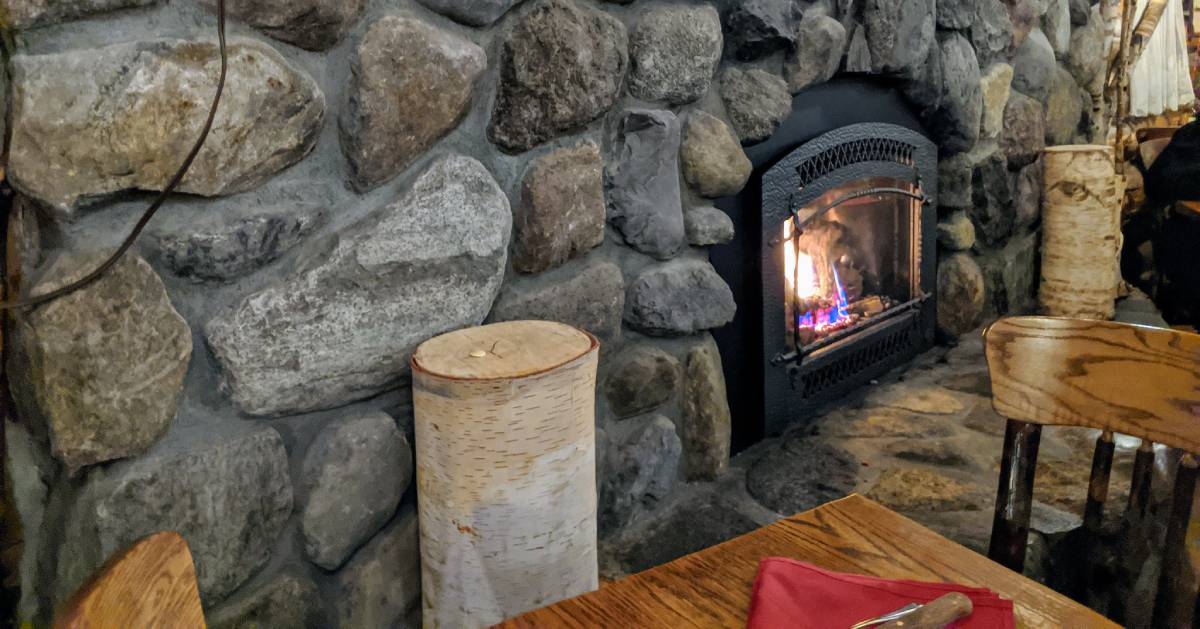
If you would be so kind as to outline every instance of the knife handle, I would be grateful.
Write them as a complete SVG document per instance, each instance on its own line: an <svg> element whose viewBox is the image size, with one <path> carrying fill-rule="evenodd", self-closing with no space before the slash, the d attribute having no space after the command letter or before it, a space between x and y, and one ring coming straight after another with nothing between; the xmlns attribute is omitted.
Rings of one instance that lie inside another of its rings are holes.
<svg viewBox="0 0 1200 629"><path fill-rule="evenodd" d="M968 597L960 593L954 592L942 596L926 604L918 610L899 619L880 625L878 629L940 629L953 622L971 614L973 610L973 605Z"/></svg>

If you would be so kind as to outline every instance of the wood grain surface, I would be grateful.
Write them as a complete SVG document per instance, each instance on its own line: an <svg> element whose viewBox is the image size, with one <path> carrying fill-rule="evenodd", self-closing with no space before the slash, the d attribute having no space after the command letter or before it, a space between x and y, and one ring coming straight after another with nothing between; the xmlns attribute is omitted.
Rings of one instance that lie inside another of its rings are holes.
<svg viewBox="0 0 1200 629"><path fill-rule="evenodd" d="M150 627L167 627L183 629L204 628L205 624L192 557L184 539L176 532L159 532L139 541L127 550L111 559L69 599L56 616L54 627L58 629L84 629Z"/></svg>
<svg viewBox="0 0 1200 629"><path fill-rule="evenodd" d="M901 578L987 587L1013 601L1018 628L1063 628L1118 627L1095 612L934 533L916 523L858 495L852 495L705 550L605 586L601 589L509 620L498 626L507 628L682 627L744 627L758 562L766 556L782 556L804 561L832 570L888 578Z"/></svg>
<svg viewBox="0 0 1200 629"><path fill-rule="evenodd" d="M1200 452L1200 335L1119 323L1040 317L1014 317L998 321L985 332L987 362L991 373L994 409L1003 417L1036 424L1084 426L1125 434L1193 452Z"/></svg>
<svg viewBox="0 0 1200 629"><path fill-rule="evenodd" d="M472 380L507 379L526 377L554 369L576 359L592 350L597 341L587 333L562 323L543 321L510 321L463 329L441 335L422 343L414 353L412 360L413 369L440 377Z"/></svg>

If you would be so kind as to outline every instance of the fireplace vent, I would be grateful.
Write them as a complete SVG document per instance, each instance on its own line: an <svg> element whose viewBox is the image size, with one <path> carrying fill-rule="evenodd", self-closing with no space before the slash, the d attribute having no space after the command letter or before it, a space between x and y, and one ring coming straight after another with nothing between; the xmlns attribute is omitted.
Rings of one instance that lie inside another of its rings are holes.
<svg viewBox="0 0 1200 629"><path fill-rule="evenodd" d="M832 147L808 158L796 167L800 186L805 187L839 169L855 163L888 161L907 166L913 165L913 148L911 144L900 140L876 137L872 137L837 143Z"/></svg>

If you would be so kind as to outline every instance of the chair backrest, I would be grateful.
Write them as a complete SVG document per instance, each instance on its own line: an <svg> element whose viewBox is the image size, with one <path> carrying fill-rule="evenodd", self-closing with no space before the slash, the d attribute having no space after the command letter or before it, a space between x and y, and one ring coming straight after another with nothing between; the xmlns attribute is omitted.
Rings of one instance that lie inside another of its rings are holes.
<svg viewBox="0 0 1200 629"><path fill-rule="evenodd" d="M1185 539L1198 473L1196 453L1200 451L1200 335L1119 323L1047 317L1017 317L999 320L984 332L994 408L1007 422L989 557L1019 572L1023 567L1032 503L1033 483L1041 425L1067 425L1099 429L1083 523L1091 544L1098 536L1107 494L1114 448L1114 432L1143 439L1134 462L1128 508L1144 513L1149 501L1155 442L1184 450L1178 470L1154 612L1154 627L1190 627L1197 599Z"/></svg>
<svg viewBox="0 0 1200 629"><path fill-rule="evenodd" d="M192 557L184 539L176 532L160 532L142 539L123 552L113 556L59 609L53 626L59 629L74 629L120 627L170 627L182 629L204 629L205 624Z"/></svg>

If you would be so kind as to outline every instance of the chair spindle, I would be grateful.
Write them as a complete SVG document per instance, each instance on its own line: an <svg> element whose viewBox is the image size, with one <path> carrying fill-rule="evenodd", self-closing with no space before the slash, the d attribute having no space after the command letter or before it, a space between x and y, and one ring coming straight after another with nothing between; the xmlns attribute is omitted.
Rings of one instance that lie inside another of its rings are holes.
<svg viewBox="0 0 1200 629"><path fill-rule="evenodd" d="M1186 452L1180 459L1175 483L1169 523L1163 547L1162 565L1155 605L1152 626L1167 628L1191 628L1196 605L1196 581L1186 544L1186 533L1192 509L1192 504L1200 465L1194 455Z"/></svg>
<svg viewBox="0 0 1200 629"><path fill-rule="evenodd" d="M1131 476L1131 485L1127 509L1130 514L1139 517L1144 516L1150 501L1151 482L1154 462L1154 454L1153 443L1148 439L1143 439L1136 453Z"/></svg>
<svg viewBox="0 0 1200 629"><path fill-rule="evenodd" d="M1097 439L1095 448L1083 523L1088 534L1093 537L1099 534L1103 518L1104 509L1108 494L1114 451L1113 432L1105 430Z"/></svg>
<svg viewBox="0 0 1200 629"><path fill-rule="evenodd" d="M1038 448L1040 443L1041 426L1009 419L1006 426L1001 464L1000 478L988 557L1017 572L1022 572L1025 558L1032 504L1032 496Z"/></svg>

